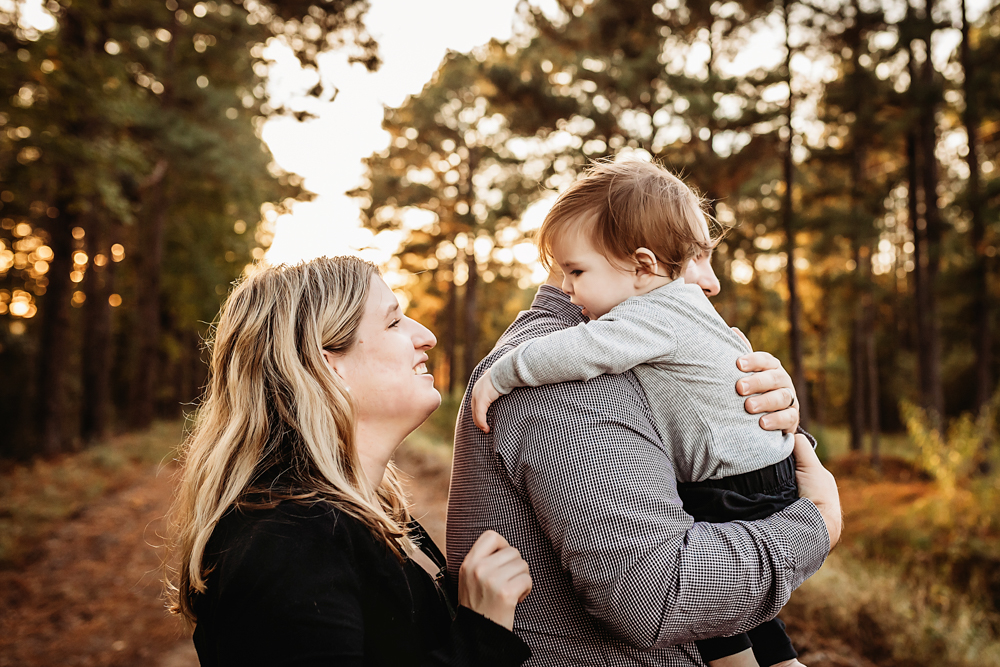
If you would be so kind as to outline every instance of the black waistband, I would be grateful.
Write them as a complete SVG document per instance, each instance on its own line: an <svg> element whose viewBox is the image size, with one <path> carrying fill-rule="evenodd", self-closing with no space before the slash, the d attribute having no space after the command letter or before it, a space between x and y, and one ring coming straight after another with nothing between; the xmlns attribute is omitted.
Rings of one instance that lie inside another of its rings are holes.
<svg viewBox="0 0 1000 667"><path fill-rule="evenodd" d="M713 488L731 490L745 495L757 493L765 493L795 482L795 457L791 455L785 460L767 467L728 477L705 480L700 482L678 483L678 489Z"/></svg>

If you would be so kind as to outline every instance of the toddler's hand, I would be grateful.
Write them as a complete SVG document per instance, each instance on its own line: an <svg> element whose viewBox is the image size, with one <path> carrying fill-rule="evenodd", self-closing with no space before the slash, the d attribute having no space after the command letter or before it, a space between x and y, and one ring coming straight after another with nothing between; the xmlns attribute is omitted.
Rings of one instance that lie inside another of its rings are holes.
<svg viewBox="0 0 1000 667"><path fill-rule="evenodd" d="M487 422L487 413L489 406L502 395L494 388L489 371L488 369L479 379L474 386L471 398L471 407L474 423L484 432L488 433L490 429Z"/></svg>

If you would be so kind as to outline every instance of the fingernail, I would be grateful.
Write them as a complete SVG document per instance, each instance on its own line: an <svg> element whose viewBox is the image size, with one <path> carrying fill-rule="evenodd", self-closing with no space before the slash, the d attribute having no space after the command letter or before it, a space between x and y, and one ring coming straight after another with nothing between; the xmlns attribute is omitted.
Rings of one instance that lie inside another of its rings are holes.
<svg viewBox="0 0 1000 667"><path fill-rule="evenodd" d="M745 360L741 359L739 360L738 361L738 365L741 370L746 370L747 366L747 362Z"/></svg>
<svg viewBox="0 0 1000 667"><path fill-rule="evenodd" d="M742 392L746 392L748 388L746 383L745 381L741 381L737 384L739 385L739 390Z"/></svg>
<svg viewBox="0 0 1000 667"><path fill-rule="evenodd" d="M757 409L757 405L756 401L750 400L748 400L746 406L747 409L751 411L755 411ZM745 386L744 389L745 391Z"/></svg>

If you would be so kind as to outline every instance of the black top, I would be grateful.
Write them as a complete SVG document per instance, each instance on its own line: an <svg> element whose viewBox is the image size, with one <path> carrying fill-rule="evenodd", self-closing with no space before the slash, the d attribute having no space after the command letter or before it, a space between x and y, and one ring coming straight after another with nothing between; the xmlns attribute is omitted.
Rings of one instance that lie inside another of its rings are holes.
<svg viewBox="0 0 1000 667"><path fill-rule="evenodd" d="M207 546L204 565L211 570L206 581L207 593L196 595L193 604L198 620L193 639L202 667L258 665L473 665L483 667L519 665L531 655L526 645L511 632L463 606L453 619L442 590L421 566L408 559L401 560L362 523L325 502L307 506L285 501L273 509L229 511L218 523Z"/></svg>

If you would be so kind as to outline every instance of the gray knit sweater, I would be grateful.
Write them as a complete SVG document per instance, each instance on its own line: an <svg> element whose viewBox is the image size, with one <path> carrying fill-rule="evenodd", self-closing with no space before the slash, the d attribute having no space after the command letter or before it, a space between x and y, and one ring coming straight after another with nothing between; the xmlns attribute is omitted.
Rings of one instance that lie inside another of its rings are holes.
<svg viewBox="0 0 1000 667"><path fill-rule="evenodd" d="M744 410L744 399L735 392L736 382L745 375L736 367L736 360L748 352L745 343L723 320L697 285L688 285L679 279L643 295L627 299L601 318L522 343L497 361L490 369L493 386L503 395L520 386L538 386L569 381L585 381L604 374L620 374L632 368L645 392L663 442L671 445L677 478L682 482L694 482L731 476L766 467L787 458L793 450L793 436L761 430L757 418Z"/></svg>

